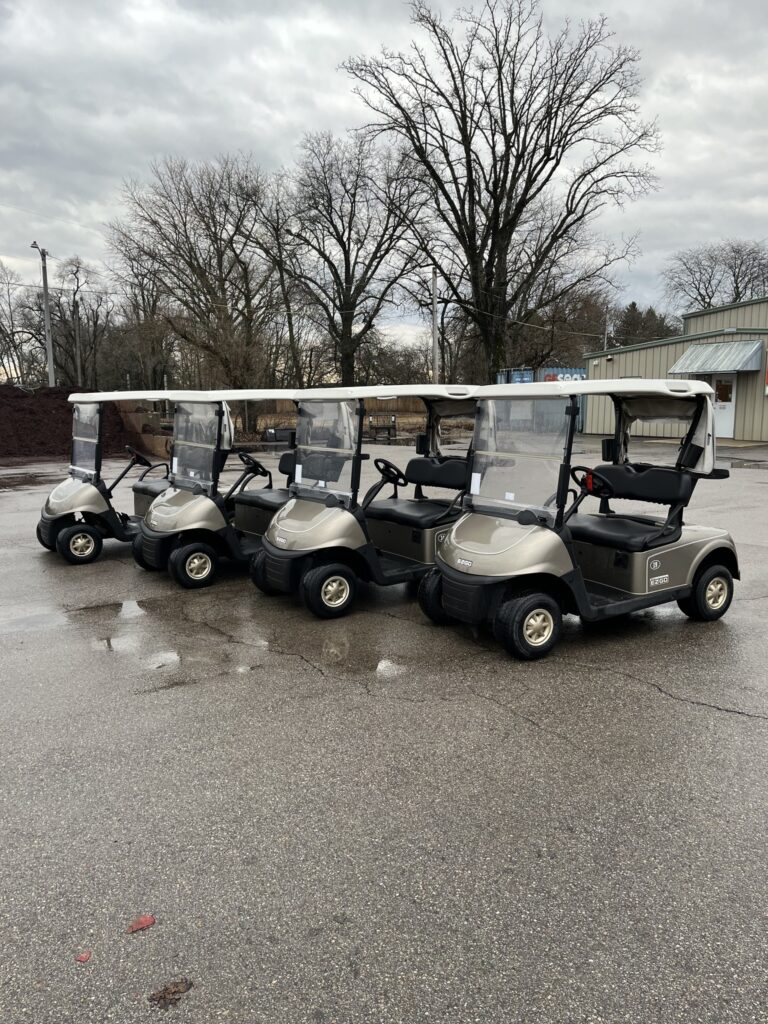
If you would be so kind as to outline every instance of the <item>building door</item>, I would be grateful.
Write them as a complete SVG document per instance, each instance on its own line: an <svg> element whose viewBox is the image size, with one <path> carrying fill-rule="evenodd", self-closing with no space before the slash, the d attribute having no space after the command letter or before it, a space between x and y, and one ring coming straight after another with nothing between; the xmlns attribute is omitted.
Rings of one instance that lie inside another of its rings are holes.
<svg viewBox="0 0 768 1024"><path fill-rule="evenodd" d="M714 374L712 382L714 392L713 403L715 415L715 425L717 438L734 438L735 420L736 374Z"/></svg>

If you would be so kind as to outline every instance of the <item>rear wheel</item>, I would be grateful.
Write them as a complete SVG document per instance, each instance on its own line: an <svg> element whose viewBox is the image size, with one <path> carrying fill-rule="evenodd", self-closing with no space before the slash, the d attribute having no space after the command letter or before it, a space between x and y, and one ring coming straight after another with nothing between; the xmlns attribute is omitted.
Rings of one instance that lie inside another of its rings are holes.
<svg viewBox="0 0 768 1024"><path fill-rule="evenodd" d="M437 625L443 625L452 621L450 616L445 611L442 604L442 576L438 569L432 568L421 579L418 590L417 597L420 608L427 618Z"/></svg>
<svg viewBox="0 0 768 1024"><path fill-rule="evenodd" d="M59 554L71 564L87 564L96 560L102 551L103 543L102 537L98 530L86 524L80 523L61 530L57 535L56 548Z"/></svg>
<svg viewBox="0 0 768 1024"><path fill-rule="evenodd" d="M174 549L169 558L168 569L171 576L178 584L187 589L197 589L209 586L214 582L218 564L218 557L216 551L210 546L201 542L194 542Z"/></svg>
<svg viewBox="0 0 768 1024"><path fill-rule="evenodd" d="M40 545L49 551L56 551L56 546L55 541L53 542L46 541L43 536L41 525L39 521L36 528L36 538Z"/></svg>
<svg viewBox="0 0 768 1024"><path fill-rule="evenodd" d="M502 603L493 619L493 632L496 639L515 657L521 660L534 660L544 657L558 642L562 629L562 614L558 602L548 594L531 592L523 594Z"/></svg>
<svg viewBox="0 0 768 1024"><path fill-rule="evenodd" d="M255 553L250 560L250 577L255 586L264 594L269 596L273 596L281 593L278 589L269 584L266 574L266 566L267 554L263 549Z"/></svg>
<svg viewBox="0 0 768 1024"><path fill-rule="evenodd" d="M696 578L690 596L677 601L678 607L691 619L697 621L714 621L723 616L728 609L733 597L733 577L729 570L721 565L713 565L701 572Z"/></svg>
<svg viewBox="0 0 768 1024"><path fill-rule="evenodd" d="M139 532L132 540L131 544L132 548L132 553L135 563L142 569L146 571L155 571L157 567L145 560L143 553L142 535Z"/></svg>
<svg viewBox="0 0 768 1024"><path fill-rule="evenodd" d="M318 617L328 619L340 617L346 614L354 601L357 585L356 575L352 569L341 563L320 566L309 570L301 578L300 593L306 606Z"/></svg>

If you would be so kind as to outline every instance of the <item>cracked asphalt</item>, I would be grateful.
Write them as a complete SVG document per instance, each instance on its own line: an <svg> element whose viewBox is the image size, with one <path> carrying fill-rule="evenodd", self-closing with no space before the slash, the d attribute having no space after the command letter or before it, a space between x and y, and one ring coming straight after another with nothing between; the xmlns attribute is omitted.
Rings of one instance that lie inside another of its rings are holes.
<svg viewBox="0 0 768 1024"><path fill-rule="evenodd" d="M701 483L687 519L732 530L744 570L731 611L719 624L692 624L672 606L590 629L567 619L564 640L548 660L527 666L510 661L485 632L431 626L403 587L368 592L351 616L319 623L290 598L265 598L233 567L216 587L192 593L134 567L129 550L111 542L94 566L73 568L37 546L33 529L44 497L65 471L62 463L0 469L3 574L0 586L0 1020L3 1024L172 1021L264 1024L662 1022L768 1022L768 779L768 639L768 469L735 469L730 481ZM185 978L193 984L167 1012L150 1004L148 995ZM143 913L156 916L151 929L127 935L128 923ZM403 465L407 452L384 448L381 453Z"/></svg>

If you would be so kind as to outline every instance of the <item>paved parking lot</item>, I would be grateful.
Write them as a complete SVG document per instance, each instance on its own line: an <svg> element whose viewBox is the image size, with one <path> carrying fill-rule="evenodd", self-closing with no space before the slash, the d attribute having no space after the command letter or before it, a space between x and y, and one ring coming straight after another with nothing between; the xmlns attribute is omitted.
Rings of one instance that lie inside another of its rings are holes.
<svg viewBox="0 0 768 1024"><path fill-rule="evenodd" d="M0 585L0 1020L3 1024L146 1021L164 1017L147 996L185 977L193 986L167 1014L173 1021L278 1024L485 1022L747 1022L768 1020L767 759L768 747L768 470L736 469L730 481L701 483L687 519L730 528L739 548L744 576L729 614L716 624L691 624L673 606L586 630L570 618L563 642L547 660L529 666L512 662L485 633L429 625L403 588L370 592L348 619L321 623L288 598L266 599L234 568L212 589L191 593L134 566L128 549L109 542L100 562L74 568L38 547L33 532L39 507L65 467L51 463L0 470L2 581ZM153 928L127 935L131 920L154 914ZM383 451L403 465L404 450Z"/></svg>

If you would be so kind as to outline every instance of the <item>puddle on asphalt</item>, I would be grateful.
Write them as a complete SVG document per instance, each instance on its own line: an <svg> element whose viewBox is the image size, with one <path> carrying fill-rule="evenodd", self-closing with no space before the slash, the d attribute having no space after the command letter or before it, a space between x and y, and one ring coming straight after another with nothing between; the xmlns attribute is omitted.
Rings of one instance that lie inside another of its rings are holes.
<svg viewBox="0 0 768 1024"><path fill-rule="evenodd" d="M55 475L17 474L0 475L0 491L20 489L22 488L40 486L52 483L53 480L59 478Z"/></svg>
<svg viewBox="0 0 768 1024"><path fill-rule="evenodd" d="M0 619L0 635L18 632L26 632L56 627L66 624L68 618L64 610L52 608L39 608L33 611L11 617Z"/></svg>
<svg viewBox="0 0 768 1024"><path fill-rule="evenodd" d="M381 659L376 666L376 675L381 678L390 679L396 678L402 674L405 669L405 665L400 665L388 659Z"/></svg>
<svg viewBox="0 0 768 1024"><path fill-rule="evenodd" d="M733 469L757 469L768 470L768 462L756 460L742 459L737 458L729 460L726 468Z"/></svg>
<svg viewBox="0 0 768 1024"><path fill-rule="evenodd" d="M154 670L178 666L181 660L177 651L173 650L155 652L146 662L147 667Z"/></svg>

